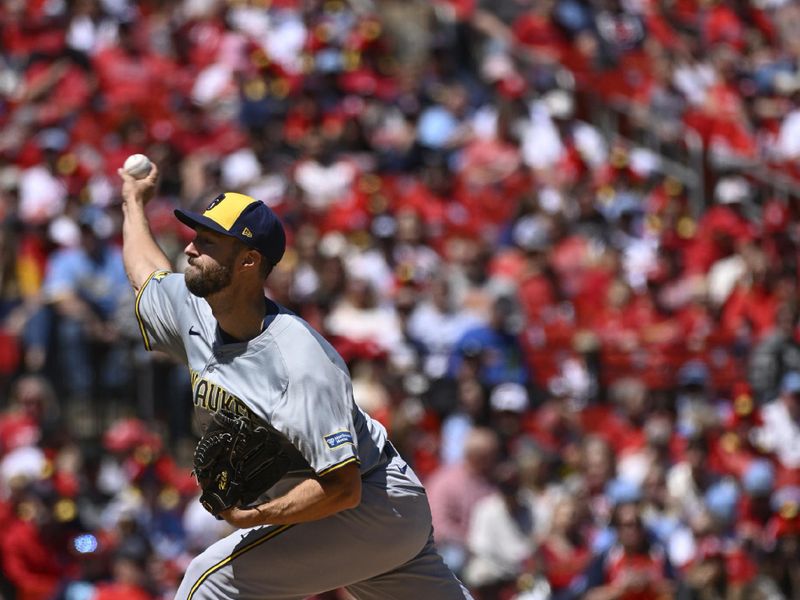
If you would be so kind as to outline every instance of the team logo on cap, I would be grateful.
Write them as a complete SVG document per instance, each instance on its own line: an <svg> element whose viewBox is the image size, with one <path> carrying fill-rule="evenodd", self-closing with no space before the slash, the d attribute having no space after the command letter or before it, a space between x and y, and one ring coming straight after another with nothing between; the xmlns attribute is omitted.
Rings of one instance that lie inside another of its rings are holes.
<svg viewBox="0 0 800 600"><path fill-rule="evenodd" d="M208 211L212 209L216 206L225 198L225 194L221 194L215 198L208 206L205 211Z"/></svg>

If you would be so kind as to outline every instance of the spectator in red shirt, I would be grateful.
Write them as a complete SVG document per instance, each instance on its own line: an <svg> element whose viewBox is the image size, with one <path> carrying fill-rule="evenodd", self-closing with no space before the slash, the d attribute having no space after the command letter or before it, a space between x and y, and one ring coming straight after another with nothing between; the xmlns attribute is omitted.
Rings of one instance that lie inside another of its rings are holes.
<svg viewBox="0 0 800 600"><path fill-rule="evenodd" d="M586 600L665 600L672 597L672 586L673 572L672 567L664 551L649 539L643 523L640 507L636 502L625 502L615 507L611 524L618 536L618 541L606 552L602 554L594 561L587 574L587 587Z"/></svg>
<svg viewBox="0 0 800 600"><path fill-rule="evenodd" d="M147 589L150 576L147 571L148 561L152 558L146 544L134 537L123 541L116 550L112 565L112 580L98 585L91 600L117 600L123 598L127 600L152 600L156 597Z"/></svg>
<svg viewBox="0 0 800 600"><path fill-rule="evenodd" d="M743 492L738 508L737 531L739 538L754 548L765 546L766 539L767 525L773 513L770 503L771 494L775 484L775 469L771 462L765 459L757 459L751 461L745 469L741 477Z"/></svg>
<svg viewBox="0 0 800 600"><path fill-rule="evenodd" d="M781 593L787 598L794 598L800 596L800 572L797 568L797 557L800 550L800 486L787 486L778 490L772 495L771 503L775 513L770 522L767 529L772 538L766 548L766 558L764 566L764 570Z"/></svg>
<svg viewBox="0 0 800 600"><path fill-rule="evenodd" d="M697 556L687 569L684 578L677 591L677 599L682 600L701 600L705 598L731 598L732 587L729 583L729 578L726 568L726 559L721 541L717 537L710 536L700 542Z"/></svg>
<svg viewBox="0 0 800 600"><path fill-rule="evenodd" d="M755 227L744 211L744 205L752 196L752 187L743 177L724 177L719 180L714 193L716 204L708 209L699 220L693 242L686 252L684 259L687 273L706 273L714 262L726 257L743 245L753 241L756 232Z"/></svg>
<svg viewBox="0 0 800 600"><path fill-rule="evenodd" d="M543 570L549 582L555 598L568 597L570 593L577 590L581 582L583 573L589 563L591 556L589 545L585 535L575 501L566 496L555 508L552 519L552 528L541 544L539 550Z"/></svg>
<svg viewBox="0 0 800 600"><path fill-rule="evenodd" d="M48 381L41 376L29 375L21 378L15 382L10 394L10 405L4 414L0 415L0 455L22 446L35 445L40 441L42 433L42 425L43 419L52 424L57 414L57 409L54 392Z"/></svg>
<svg viewBox="0 0 800 600"><path fill-rule="evenodd" d="M135 108L137 114L145 117L147 121L168 114L169 87L174 81L174 66L170 60L153 52L142 38L146 31L132 22L123 22L119 24L118 45L105 47L93 57L93 65L96 71L107 117L109 123L120 124L126 118L131 107Z"/></svg>
<svg viewBox="0 0 800 600"><path fill-rule="evenodd" d="M730 334L732 339L741 338L757 343L771 333L775 325L778 308L794 295L794 275L786 277L781 274L778 265L770 265L766 253L757 249L749 249L745 252L741 252L747 269L745 275L741 277L724 305L721 317L721 328Z"/></svg>
<svg viewBox="0 0 800 600"><path fill-rule="evenodd" d="M16 587L18 600L50 600L69 577L76 575L76 563L68 552L70 535L75 532L77 508L71 499L59 498L47 482L37 482L28 487L16 505L17 518L10 524L2 541L0 552L3 570L7 578Z"/></svg>
<svg viewBox="0 0 800 600"><path fill-rule="evenodd" d="M549 222L541 216L527 215L517 221L512 230L512 236L514 241L525 253L518 293L520 305L530 323L537 323L541 321L545 313L552 312L552 308L558 296L558 291L554 283L555 278L548 264L547 251L550 243Z"/></svg>

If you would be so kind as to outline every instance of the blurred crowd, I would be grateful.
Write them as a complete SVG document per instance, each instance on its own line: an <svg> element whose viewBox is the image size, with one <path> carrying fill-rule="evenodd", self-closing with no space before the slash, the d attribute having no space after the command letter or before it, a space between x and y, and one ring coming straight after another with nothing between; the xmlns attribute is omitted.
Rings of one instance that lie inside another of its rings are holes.
<svg viewBox="0 0 800 600"><path fill-rule="evenodd" d="M148 208L153 231L180 271L190 233L171 216L175 206L199 210L224 189L245 192L271 205L287 226L290 248L268 281L268 294L325 333L350 365L357 404L386 426L394 443L427 485L439 550L479 599L800 599L800 306L797 298L800 198L775 198L751 176L751 165L769 165L793 176L800 148L800 4L783 0L435 0L181 0L3 0L0 4L0 504L0 597L40 600L170 599L189 559L227 531L200 507L188 464L195 437L186 369L143 350L120 254L119 167L129 154L144 152L161 167L160 191ZM681 157L689 129L704 142L707 190L699 208L663 159ZM597 106L623 103L629 125L657 139L660 154L607 134L591 119Z"/></svg>

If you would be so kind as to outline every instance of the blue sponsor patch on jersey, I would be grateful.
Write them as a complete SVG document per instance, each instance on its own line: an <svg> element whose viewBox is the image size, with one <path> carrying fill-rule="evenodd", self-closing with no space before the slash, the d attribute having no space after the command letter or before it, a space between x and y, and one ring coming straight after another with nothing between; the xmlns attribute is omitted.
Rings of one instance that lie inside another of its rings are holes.
<svg viewBox="0 0 800 600"><path fill-rule="evenodd" d="M353 439L351 433L348 431L340 431L324 436L324 439L331 450L346 444L353 444Z"/></svg>

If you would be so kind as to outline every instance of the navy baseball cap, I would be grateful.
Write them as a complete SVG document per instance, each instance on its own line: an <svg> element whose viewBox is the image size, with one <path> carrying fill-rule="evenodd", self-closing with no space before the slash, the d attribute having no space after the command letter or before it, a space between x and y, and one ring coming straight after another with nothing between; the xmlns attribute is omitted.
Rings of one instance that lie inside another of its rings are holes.
<svg viewBox="0 0 800 600"><path fill-rule="evenodd" d="M280 221L273 211L261 201L239 193L225 192L214 199L202 214L177 209L173 212L181 222L194 229L198 226L202 226L222 234L237 238L247 246L258 251L274 265L280 261L285 251L286 241L285 231Z"/></svg>

